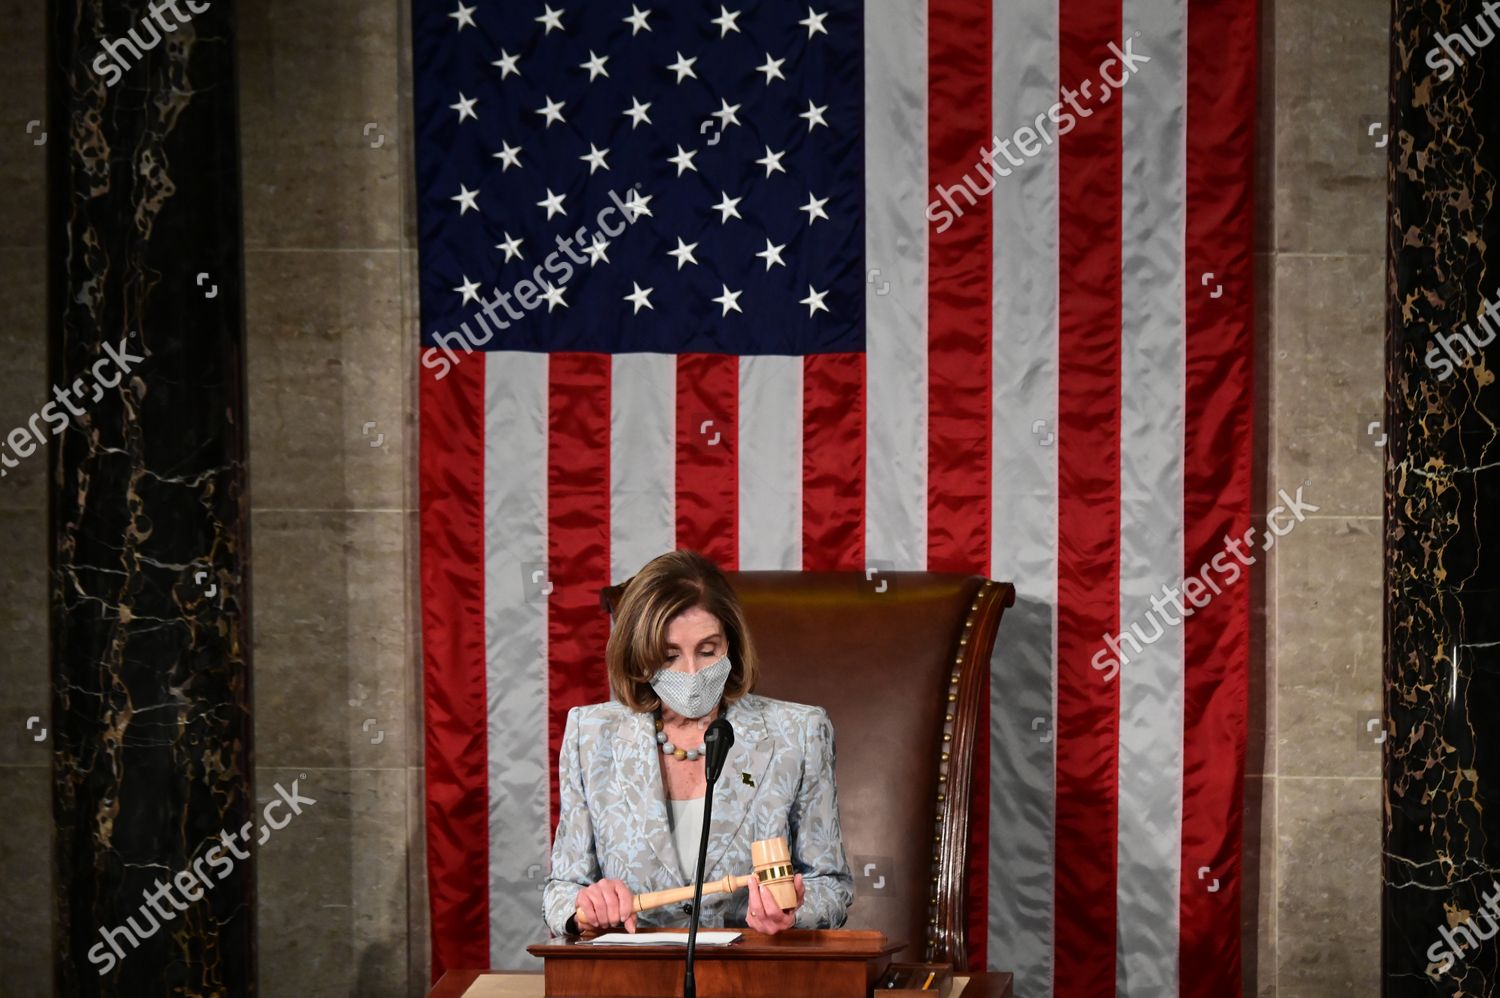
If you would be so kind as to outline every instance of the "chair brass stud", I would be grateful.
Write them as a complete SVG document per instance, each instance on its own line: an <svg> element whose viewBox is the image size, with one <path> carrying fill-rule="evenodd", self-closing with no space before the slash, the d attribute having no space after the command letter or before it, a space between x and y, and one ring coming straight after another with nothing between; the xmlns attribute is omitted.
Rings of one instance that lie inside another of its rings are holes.
<svg viewBox="0 0 1500 998"><path fill-rule="evenodd" d="M964 623L965 630L971 628L973 623L972 619L967 619Z"/></svg>
<svg viewBox="0 0 1500 998"><path fill-rule="evenodd" d="M938 801L945 801L945 794L940 792L937 796Z"/></svg>
<svg viewBox="0 0 1500 998"><path fill-rule="evenodd" d="M939 773L939 782L942 783L946 782L946 773Z"/></svg>
<svg viewBox="0 0 1500 998"><path fill-rule="evenodd" d="M950 723L954 721L954 715L950 713L945 715L945 721Z"/></svg>
<svg viewBox="0 0 1500 998"><path fill-rule="evenodd" d="M949 755L946 751L941 753L941 757L942 761L947 762L949 759Z"/></svg>
<svg viewBox="0 0 1500 998"><path fill-rule="evenodd" d="M945 732L943 736L944 742L950 742L952 737L951 733Z"/></svg>
<svg viewBox="0 0 1500 998"><path fill-rule="evenodd" d="M956 694L949 693L948 698L949 702L953 702L957 700Z"/></svg>

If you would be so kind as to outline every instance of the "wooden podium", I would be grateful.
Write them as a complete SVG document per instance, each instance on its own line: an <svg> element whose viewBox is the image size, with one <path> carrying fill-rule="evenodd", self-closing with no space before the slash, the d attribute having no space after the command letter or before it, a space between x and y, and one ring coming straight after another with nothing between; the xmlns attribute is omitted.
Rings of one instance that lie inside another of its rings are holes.
<svg viewBox="0 0 1500 998"><path fill-rule="evenodd" d="M694 970L699 998L781 998L803 996L822 998L865 998L901 943L888 941L882 932L862 930L788 930L771 937L751 930L741 930L742 938L728 945L697 946ZM528 952L544 960L545 995L549 998L672 998L681 994L685 951L682 943L609 945L569 938L528 946ZM661 929L642 934L685 936L686 929Z"/></svg>

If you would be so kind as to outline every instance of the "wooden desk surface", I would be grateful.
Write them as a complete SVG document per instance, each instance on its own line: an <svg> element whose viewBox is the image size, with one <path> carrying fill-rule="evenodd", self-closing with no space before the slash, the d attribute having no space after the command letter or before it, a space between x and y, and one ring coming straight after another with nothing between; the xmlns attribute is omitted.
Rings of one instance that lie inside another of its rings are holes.
<svg viewBox="0 0 1500 998"><path fill-rule="evenodd" d="M428 994L428 998L461 998L479 978L510 978L520 986L515 991L516 995L542 996L543 989L541 972L501 972L478 970L451 970L447 971ZM969 975L968 983L962 992L962 998L1013 998L1012 973L982 973Z"/></svg>

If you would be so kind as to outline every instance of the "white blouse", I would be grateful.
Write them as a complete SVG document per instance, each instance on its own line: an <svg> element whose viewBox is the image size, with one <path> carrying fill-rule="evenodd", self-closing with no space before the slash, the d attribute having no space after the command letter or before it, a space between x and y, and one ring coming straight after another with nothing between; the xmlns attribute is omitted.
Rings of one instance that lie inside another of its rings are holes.
<svg viewBox="0 0 1500 998"><path fill-rule="evenodd" d="M668 801L671 806L674 844L681 867L687 879L684 883L691 883L696 871L696 863L701 836L704 807L704 796L690 799Z"/></svg>

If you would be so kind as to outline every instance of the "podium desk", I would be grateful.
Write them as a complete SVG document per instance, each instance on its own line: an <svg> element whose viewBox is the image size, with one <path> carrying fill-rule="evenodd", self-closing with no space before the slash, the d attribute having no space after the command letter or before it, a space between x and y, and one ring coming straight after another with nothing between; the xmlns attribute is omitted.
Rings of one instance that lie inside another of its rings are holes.
<svg viewBox="0 0 1500 998"><path fill-rule="evenodd" d="M447 971L428 994L427 998L494 998L543 998L545 991L541 972L502 972L470 969ZM1011 973L979 973L955 978L955 987L951 998L998 998L1013 998L1012 977ZM961 980L965 985L961 993L956 986Z"/></svg>

